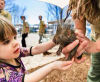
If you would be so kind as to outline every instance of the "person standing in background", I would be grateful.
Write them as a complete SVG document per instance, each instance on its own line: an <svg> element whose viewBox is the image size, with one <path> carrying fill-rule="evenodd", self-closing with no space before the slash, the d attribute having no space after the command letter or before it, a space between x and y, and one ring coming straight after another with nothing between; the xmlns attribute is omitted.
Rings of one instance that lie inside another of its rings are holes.
<svg viewBox="0 0 100 82"><path fill-rule="evenodd" d="M4 16L6 18L11 21L12 21L12 17L10 13L8 11L4 10L5 4L5 0L0 0L0 15Z"/></svg>
<svg viewBox="0 0 100 82"><path fill-rule="evenodd" d="M39 44L42 43L42 39L45 32L46 25L45 24L43 20L42 22L42 16L39 16L40 23L39 30Z"/></svg>
<svg viewBox="0 0 100 82"><path fill-rule="evenodd" d="M42 39L45 32L46 26L46 25L42 19L42 16L39 16L40 23L39 30L39 44L42 43ZM46 51L42 54L44 55L48 55L52 53Z"/></svg>
<svg viewBox="0 0 100 82"><path fill-rule="evenodd" d="M26 43L25 39L28 35L29 31L29 26L28 22L24 21L26 20L25 16L21 16L21 20L23 21L23 25L22 34L22 47L26 47Z"/></svg>

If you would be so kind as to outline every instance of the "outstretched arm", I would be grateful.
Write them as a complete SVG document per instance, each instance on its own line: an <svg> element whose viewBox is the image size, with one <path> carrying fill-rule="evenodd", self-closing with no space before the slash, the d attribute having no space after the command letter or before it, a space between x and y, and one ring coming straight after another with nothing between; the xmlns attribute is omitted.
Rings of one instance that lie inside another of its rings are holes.
<svg viewBox="0 0 100 82"><path fill-rule="evenodd" d="M22 57L29 56L31 52L31 55L34 55L42 53L54 47L55 45L56 44L52 41L49 41L41 44L39 44L30 48L21 48L21 53L23 53Z"/></svg>
<svg viewBox="0 0 100 82"><path fill-rule="evenodd" d="M40 44L36 45L38 46L32 47L32 55L39 54L44 52L54 47L55 45L56 44L52 41L50 41Z"/></svg>
<svg viewBox="0 0 100 82"><path fill-rule="evenodd" d="M37 82L41 80L47 75L54 70L66 70L67 69L72 65L73 61L74 60L70 61L56 61L45 66L34 72L30 74L25 75L24 82Z"/></svg>

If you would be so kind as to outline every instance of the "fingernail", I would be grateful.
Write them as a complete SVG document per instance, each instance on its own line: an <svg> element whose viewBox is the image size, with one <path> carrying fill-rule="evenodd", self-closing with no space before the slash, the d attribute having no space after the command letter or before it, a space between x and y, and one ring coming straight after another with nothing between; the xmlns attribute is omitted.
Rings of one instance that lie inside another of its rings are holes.
<svg viewBox="0 0 100 82"><path fill-rule="evenodd" d="M79 40L76 40L76 42L79 42Z"/></svg>
<svg viewBox="0 0 100 82"><path fill-rule="evenodd" d="M79 42L79 40L75 40L78 42Z"/></svg>
<svg viewBox="0 0 100 82"><path fill-rule="evenodd" d="M77 57L81 56L77 53L76 57Z"/></svg>

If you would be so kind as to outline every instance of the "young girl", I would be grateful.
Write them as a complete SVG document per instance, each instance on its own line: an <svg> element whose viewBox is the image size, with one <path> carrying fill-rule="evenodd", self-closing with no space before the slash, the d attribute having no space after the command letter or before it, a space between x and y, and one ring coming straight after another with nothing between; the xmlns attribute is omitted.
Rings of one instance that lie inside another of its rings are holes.
<svg viewBox="0 0 100 82"><path fill-rule="evenodd" d="M16 35L17 33L13 25L6 19L0 16L0 82L24 82L22 81L27 82L37 82L39 81L49 73L52 71L57 69L58 70L65 70L69 68L72 64L73 60L71 61L56 61L45 66L34 72L29 74L25 74L25 69L23 64L21 60L21 57L23 57L37 54L42 53L55 46L55 43L52 41L50 41L46 43L40 44L35 47L31 47L30 49L20 49L20 46L17 40L16 39ZM77 41L76 44L76 45L72 47L74 48L78 43Z"/></svg>

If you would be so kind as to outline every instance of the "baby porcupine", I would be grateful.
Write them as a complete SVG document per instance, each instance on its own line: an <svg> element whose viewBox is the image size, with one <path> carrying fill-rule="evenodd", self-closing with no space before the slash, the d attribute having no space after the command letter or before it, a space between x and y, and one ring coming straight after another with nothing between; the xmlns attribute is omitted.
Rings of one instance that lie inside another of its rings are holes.
<svg viewBox="0 0 100 82"><path fill-rule="evenodd" d="M53 42L54 40L55 44L59 44L59 48L57 52L55 53L58 55L60 55L63 48L70 43L72 43L75 39L76 41L76 36L74 32L74 29L70 27L72 26L70 25L62 25L64 26L58 25L56 33L53 39ZM67 60L71 60L74 55L75 55L78 45L70 52L70 53Z"/></svg>

